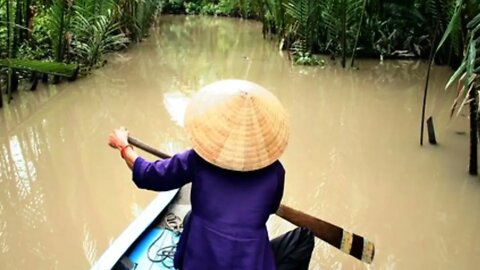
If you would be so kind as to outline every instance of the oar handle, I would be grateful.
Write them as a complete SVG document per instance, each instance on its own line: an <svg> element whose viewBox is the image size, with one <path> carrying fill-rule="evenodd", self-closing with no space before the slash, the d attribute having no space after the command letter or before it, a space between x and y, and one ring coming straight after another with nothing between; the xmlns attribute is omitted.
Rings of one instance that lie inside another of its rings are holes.
<svg viewBox="0 0 480 270"><path fill-rule="evenodd" d="M294 209L283 204L282 203L276 213L276 214L289 222L298 226L307 228L311 230L315 236L346 253L366 263L370 264L373 260L375 253L375 248L374 244L363 237L349 232L342 228L302 212Z"/></svg>
<svg viewBox="0 0 480 270"><path fill-rule="evenodd" d="M128 142L134 146L143 150L162 159L166 159L171 157L171 156L160 151L152 147L133 137L129 136L128 138Z"/></svg>
<svg viewBox="0 0 480 270"><path fill-rule="evenodd" d="M315 236L324 241L346 253L366 263L371 263L374 257L375 252L375 248L374 244L363 237L346 231L342 228L292 208L285 205L281 204L276 213L277 215L295 225L307 228L312 231ZM150 146L135 138L128 136L128 142L136 147L141 149L162 159L170 158L171 156L160 151Z"/></svg>

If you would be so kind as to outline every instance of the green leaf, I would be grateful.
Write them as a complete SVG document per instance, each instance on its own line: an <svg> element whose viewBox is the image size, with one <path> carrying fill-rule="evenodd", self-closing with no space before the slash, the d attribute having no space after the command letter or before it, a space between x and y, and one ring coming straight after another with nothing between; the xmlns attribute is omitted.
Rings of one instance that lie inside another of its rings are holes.
<svg viewBox="0 0 480 270"><path fill-rule="evenodd" d="M478 27L480 24L480 13L476 15L467 25L467 29L472 30L474 28Z"/></svg>
<svg viewBox="0 0 480 270"><path fill-rule="evenodd" d="M435 52L435 55L439 51L444 44L448 37L454 32L458 31L457 26L460 25L459 22L461 11L463 4L463 0L457 0L457 3L456 8L454 14L447 27L439 43Z"/></svg>
<svg viewBox="0 0 480 270"><path fill-rule="evenodd" d="M464 73L466 66L466 62L464 61L456 71L452 75L448 81L445 87L445 89L448 89L451 85L453 83L458 80L463 73Z"/></svg>

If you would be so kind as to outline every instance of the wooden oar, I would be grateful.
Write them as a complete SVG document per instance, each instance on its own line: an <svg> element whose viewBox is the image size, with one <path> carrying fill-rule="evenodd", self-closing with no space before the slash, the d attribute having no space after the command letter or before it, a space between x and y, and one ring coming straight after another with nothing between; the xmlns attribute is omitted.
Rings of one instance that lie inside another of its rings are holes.
<svg viewBox="0 0 480 270"><path fill-rule="evenodd" d="M300 227L304 227L310 229L315 236L346 253L364 262L371 263L374 257L375 251L374 244L363 237L349 232L342 228L302 212L281 204L276 214L286 220ZM133 137L128 137L129 143L141 149L162 159L170 158L170 156L148 145Z"/></svg>

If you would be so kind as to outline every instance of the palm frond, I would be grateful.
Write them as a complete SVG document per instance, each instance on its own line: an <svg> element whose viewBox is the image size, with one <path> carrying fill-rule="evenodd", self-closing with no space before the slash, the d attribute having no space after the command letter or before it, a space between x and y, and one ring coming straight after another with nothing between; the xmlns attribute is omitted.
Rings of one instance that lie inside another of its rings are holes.
<svg viewBox="0 0 480 270"><path fill-rule="evenodd" d="M81 12L83 16L88 17L94 15L95 8L96 2L93 0L75 0L74 8L77 12Z"/></svg>
<svg viewBox="0 0 480 270"><path fill-rule="evenodd" d="M135 24L138 31L138 34L139 38L144 38L142 37L146 36L148 30L158 10L159 6L157 1L153 0L144 0L137 5L135 20Z"/></svg>
<svg viewBox="0 0 480 270"><path fill-rule="evenodd" d="M471 31L472 33L476 33L480 28L480 14L479 12L467 25L467 29Z"/></svg>
<svg viewBox="0 0 480 270"><path fill-rule="evenodd" d="M444 15L449 14L450 6L451 1L445 0L427 0L425 1L426 11L427 15L431 18L428 19L433 22L432 24L436 26L440 32L441 32L445 31L447 26L448 26L448 19L450 19Z"/></svg>
<svg viewBox="0 0 480 270"><path fill-rule="evenodd" d="M333 54L337 54L340 50L342 54L342 64L344 63L347 50L351 52L354 48L358 30L364 9L365 4L364 0L345 0L341 1L331 0L324 0L319 2L319 4L321 11L321 22L324 26L327 33L327 39L326 44L328 44L327 50L330 50Z"/></svg>
<svg viewBox="0 0 480 270"><path fill-rule="evenodd" d="M108 15L108 11L112 11L117 7L116 0L96 0L98 1L97 8L97 14L102 15Z"/></svg>
<svg viewBox="0 0 480 270"><path fill-rule="evenodd" d="M74 64L67 64L55 62L42 61L36 60L12 59L0 59L0 67L4 67L8 68L25 70L30 71L45 73L53 75L62 76L72 78L76 76L78 72L78 65Z"/></svg>
<svg viewBox="0 0 480 270"><path fill-rule="evenodd" d="M459 68L452 74L447 83L445 87L445 89L448 89L455 81L460 80L461 76L464 74L466 67L466 62L462 62Z"/></svg>
<svg viewBox="0 0 480 270"><path fill-rule="evenodd" d="M477 76L474 72L475 68L475 63L476 55L475 42L473 42L473 34L469 42L467 50L467 55L465 56L464 67L463 80L463 84L459 92L459 97L463 96L463 100L457 110L457 116L461 112L465 104L467 104L472 101L471 98L471 92L475 87L475 81Z"/></svg>
<svg viewBox="0 0 480 270"><path fill-rule="evenodd" d="M347 25L352 26L356 24L358 24L359 20L360 15L361 16L363 8L364 3L363 1L353 0L347 0L346 2L347 4L345 8L346 10L347 19L346 21Z"/></svg>
<svg viewBox="0 0 480 270"><path fill-rule="evenodd" d="M455 81L459 81L459 90L453 106L452 105L452 110L456 110L458 114L463 109L464 105L471 101L472 98L471 91L477 91L477 89L480 85L480 53L480 38L477 38L477 32L480 31L480 14L471 19L471 21L467 24L468 34L468 42L466 45L464 58L460 66L449 79L446 85L446 88L450 87ZM461 104L457 109L456 105L461 100Z"/></svg>
<svg viewBox="0 0 480 270"><path fill-rule="evenodd" d="M65 20L65 15L67 7L65 0L54 0L53 4L48 11L47 22L48 28L48 33L52 42L52 48L56 57L57 61L62 61L63 57L63 52L64 34L68 31L69 27L69 20Z"/></svg>
<svg viewBox="0 0 480 270"><path fill-rule="evenodd" d="M273 20L274 26L275 24L276 29L283 29L284 23L284 0L265 0L264 4L266 9L267 17L271 17L269 19Z"/></svg>
<svg viewBox="0 0 480 270"><path fill-rule="evenodd" d="M459 31L460 19L461 12L463 7L463 0L456 0L456 3L455 10L449 23L445 30L445 31L436 49L436 54L441 49L448 38L448 37L454 33Z"/></svg>
<svg viewBox="0 0 480 270"><path fill-rule="evenodd" d="M317 11L319 7L316 0L301 0L297 1L293 0L289 0L284 5L286 14L291 19L293 24L298 25L295 29L296 31L294 34L298 36L300 47L296 47L305 50L302 52L311 52L313 44L313 40L314 34L316 27L313 23Z"/></svg>
<svg viewBox="0 0 480 270"><path fill-rule="evenodd" d="M77 10L74 18L73 25L75 36L73 43L78 59L87 70L87 71L102 62L104 55L109 52L122 47L125 47L129 40L120 30L121 22L114 20L114 16L112 10L108 11L106 15L100 15L89 17L84 17L82 13Z"/></svg>

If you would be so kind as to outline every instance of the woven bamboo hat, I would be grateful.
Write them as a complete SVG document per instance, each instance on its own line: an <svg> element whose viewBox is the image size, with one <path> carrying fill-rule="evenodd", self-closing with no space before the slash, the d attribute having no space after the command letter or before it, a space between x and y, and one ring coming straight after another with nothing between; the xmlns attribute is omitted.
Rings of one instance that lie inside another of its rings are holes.
<svg viewBox="0 0 480 270"><path fill-rule="evenodd" d="M221 168L237 171L250 171L262 168L271 164L279 158L286 148L289 134L288 123L286 112L276 97L261 86L251 82L242 80L224 80L215 82L204 87L193 97L186 110L185 117L185 128L195 152L207 161Z"/></svg>

